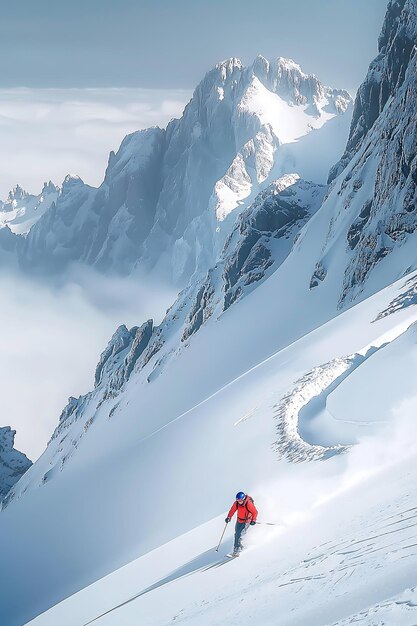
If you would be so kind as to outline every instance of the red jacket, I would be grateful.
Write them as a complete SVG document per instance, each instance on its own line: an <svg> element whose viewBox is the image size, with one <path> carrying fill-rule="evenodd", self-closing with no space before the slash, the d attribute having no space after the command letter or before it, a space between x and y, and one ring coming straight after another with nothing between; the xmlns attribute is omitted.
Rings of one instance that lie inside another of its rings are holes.
<svg viewBox="0 0 417 626"><path fill-rule="evenodd" d="M245 499L242 504L235 501L229 511L227 517L231 518L237 510L237 516L238 522L243 523L248 523L252 521L256 521L258 514L258 512L251 497L246 495Z"/></svg>

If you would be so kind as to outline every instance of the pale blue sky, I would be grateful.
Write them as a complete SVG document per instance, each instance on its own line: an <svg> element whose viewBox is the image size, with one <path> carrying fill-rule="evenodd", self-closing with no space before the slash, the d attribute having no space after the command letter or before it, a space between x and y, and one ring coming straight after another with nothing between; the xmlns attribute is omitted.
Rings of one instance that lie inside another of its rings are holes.
<svg viewBox="0 0 417 626"><path fill-rule="evenodd" d="M316 73L321 80L333 86L355 90L363 78L369 62L376 54L377 40L388 0L101 0L14 0L3 4L0 26L0 87L30 86L35 87L83 87L128 86L154 88L192 88L216 62L230 56L239 56L246 65L259 53L269 58L280 56L293 57L306 71Z"/></svg>

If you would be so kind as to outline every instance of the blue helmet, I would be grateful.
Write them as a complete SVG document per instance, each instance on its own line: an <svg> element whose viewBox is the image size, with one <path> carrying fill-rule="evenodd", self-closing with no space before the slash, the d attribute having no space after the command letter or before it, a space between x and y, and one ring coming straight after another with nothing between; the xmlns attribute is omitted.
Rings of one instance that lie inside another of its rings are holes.
<svg viewBox="0 0 417 626"><path fill-rule="evenodd" d="M243 500L246 496L244 492L238 492L236 495L236 500Z"/></svg>

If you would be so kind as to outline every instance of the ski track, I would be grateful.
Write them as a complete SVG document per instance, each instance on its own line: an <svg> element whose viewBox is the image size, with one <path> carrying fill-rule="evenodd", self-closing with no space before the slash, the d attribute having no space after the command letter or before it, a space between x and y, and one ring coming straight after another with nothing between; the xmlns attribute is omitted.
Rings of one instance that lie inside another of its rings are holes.
<svg viewBox="0 0 417 626"><path fill-rule="evenodd" d="M157 626L177 623L197 625L202 618L202 623L217 626L228 624L250 624L252 620L244 619L243 607L233 614L228 621L217 619L216 606L223 602L239 607L248 593L248 603L255 601L258 594L261 607L272 601L278 604L280 591L285 594L287 605L289 596L295 612L300 606L299 597L307 604L309 599L318 598L320 607L314 607L308 622L295 618L282 621L263 620L261 611L258 623L277 626L347 626L351 624L360 624L368 626L417 626L417 590L413 588L403 591L399 582L399 595L392 598L380 598L371 606L362 606L361 584L365 585L371 576L384 572L384 567L400 565L406 560L417 563L417 507L409 507L410 499L417 499L417 487L407 491L406 485L396 502L387 501L382 505L375 505L366 513L353 516L349 536L344 539L327 541L313 546L300 562L279 572L279 562L268 564L251 580L245 580L244 586L235 591L230 590L227 596L210 593L202 602L195 600L173 615L168 622L152 621ZM175 584L195 574L203 576L233 560L218 557L214 550L209 550L137 594L85 624L129 625L138 623L122 610L129 604L137 619L141 614L141 598L153 591L163 592L167 585ZM329 598L330 614L346 612L347 605L352 608L352 615L343 615L335 621L323 621L320 603L325 606ZM366 525L366 518L370 514L376 520L371 532ZM201 560L215 558L213 562L201 566ZM153 600L158 604L164 602L164 595ZM376 586L374 592L377 596L384 593L383 585L380 592ZM352 599L349 603L344 598L349 592ZM101 619L114 613L111 619ZM251 549L247 556L256 554ZM203 589L205 585L203 580L199 585Z"/></svg>
<svg viewBox="0 0 417 626"><path fill-rule="evenodd" d="M242 597L247 593L256 594L253 583L263 597L275 597L275 602L279 601L276 595L280 589L292 595L295 608L298 603L297 597L302 596L305 600L317 595L324 603L327 596L336 602L349 592L347 585L351 582L360 580L364 583L375 573L384 571L384 567L402 563L405 559L417 563L417 507L408 507L411 498L417 497L417 487L411 492L404 491L394 505L388 502L375 513L376 523L371 533L367 527L365 518L360 514L354 521L353 536L340 541L325 542L314 547L301 562L279 574L275 572L266 577L261 574L262 582L256 580L239 592ZM346 626L350 624L365 624L369 626L398 625L417 626L417 593L415 588L407 593L402 591L398 598L378 601L371 607L361 607L350 616L331 622L326 622L314 619L314 611L308 626L322 626L326 623L333 626ZM175 623L194 624L199 623L196 614L184 614L175 618ZM304 623L298 620L258 622L280 626ZM354 582L352 609L356 609L355 603L361 602L360 594L356 600L357 587ZM221 622L214 619L206 623L220 626ZM239 623L237 619L231 623Z"/></svg>

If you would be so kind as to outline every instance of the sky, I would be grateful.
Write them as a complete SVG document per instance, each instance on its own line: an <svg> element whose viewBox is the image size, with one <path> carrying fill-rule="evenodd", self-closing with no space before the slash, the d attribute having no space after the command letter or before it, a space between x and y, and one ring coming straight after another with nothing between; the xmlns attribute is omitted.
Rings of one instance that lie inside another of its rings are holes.
<svg viewBox="0 0 417 626"><path fill-rule="evenodd" d="M376 43L388 0L256 0L116 0L73 0L66 2L43 0L16 0L3 4L0 28L0 87L131 87L191 89L216 62L235 55L248 64L260 53L267 57L291 57L332 86L355 90L363 77L370 59L376 54Z"/></svg>

